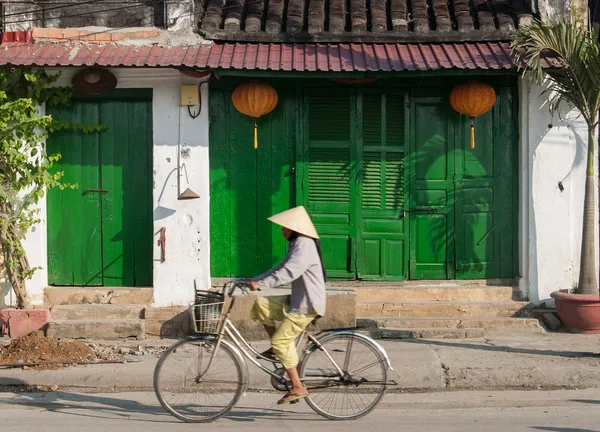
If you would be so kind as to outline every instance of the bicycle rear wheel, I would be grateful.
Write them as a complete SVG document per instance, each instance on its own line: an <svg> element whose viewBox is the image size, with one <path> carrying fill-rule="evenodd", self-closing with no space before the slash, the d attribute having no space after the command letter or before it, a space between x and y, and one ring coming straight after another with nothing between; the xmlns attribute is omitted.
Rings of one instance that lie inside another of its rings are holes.
<svg viewBox="0 0 600 432"><path fill-rule="evenodd" d="M315 346L305 355L299 367L299 375L309 392L309 396L306 400L310 407L319 414L331 420L352 420L360 418L366 415L374 409L385 393L387 388L387 362L375 345L366 338L359 334L347 333L338 334L334 333L318 340L324 351ZM327 355L328 353L343 372L341 376Z"/></svg>
<svg viewBox="0 0 600 432"><path fill-rule="evenodd" d="M216 343L216 339L203 339L189 338L173 344L160 358L154 371L154 389L160 404L171 414L184 422L211 422L221 417L229 412L237 402L243 391L245 373L238 355L231 348L227 343L221 341L212 363L210 362Z"/></svg>

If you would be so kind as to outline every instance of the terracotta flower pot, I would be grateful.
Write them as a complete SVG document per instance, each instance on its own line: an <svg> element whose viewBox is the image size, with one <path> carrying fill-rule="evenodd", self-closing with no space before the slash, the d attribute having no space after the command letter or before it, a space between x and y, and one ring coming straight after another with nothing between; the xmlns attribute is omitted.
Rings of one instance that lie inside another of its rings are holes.
<svg viewBox="0 0 600 432"><path fill-rule="evenodd" d="M556 291L551 293L551 297L555 299L557 312L565 325L568 329L576 330L581 333L600 333L600 295L569 294L567 291Z"/></svg>

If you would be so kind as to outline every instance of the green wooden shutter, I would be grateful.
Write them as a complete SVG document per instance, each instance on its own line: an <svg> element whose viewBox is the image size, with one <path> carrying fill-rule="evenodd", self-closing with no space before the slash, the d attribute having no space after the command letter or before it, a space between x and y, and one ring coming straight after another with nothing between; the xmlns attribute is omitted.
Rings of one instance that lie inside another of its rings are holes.
<svg viewBox="0 0 600 432"><path fill-rule="evenodd" d="M354 97L348 93L329 93L321 89L310 92L307 97L308 111L306 136L307 164L304 197L307 208L311 215L321 238L324 262L330 276L340 278L353 278L355 273L354 252L354 224L351 212L355 198L354 187L351 181L351 175L353 168L351 143L353 132L351 127L353 110L352 103Z"/></svg>
<svg viewBox="0 0 600 432"><path fill-rule="evenodd" d="M362 153L361 200L361 222L358 273L361 278L376 280L395 280L407 278L404 208L405 202L405 173L404 169L405 147L405 123L404 96L400 94L363 94L362 99L362 135L363 149Z"/></svg>
<svg viewBox="0 0 600 432"><path fill-rule="evenodd" d="M410 279L454 279L454 237L452 231L454 227L454 185L453 178L455 162L455 136L453 119L456 113L448 106L447 99L440 97L412 97L412 128L410 168L411 189L410 238Z"/></svg>

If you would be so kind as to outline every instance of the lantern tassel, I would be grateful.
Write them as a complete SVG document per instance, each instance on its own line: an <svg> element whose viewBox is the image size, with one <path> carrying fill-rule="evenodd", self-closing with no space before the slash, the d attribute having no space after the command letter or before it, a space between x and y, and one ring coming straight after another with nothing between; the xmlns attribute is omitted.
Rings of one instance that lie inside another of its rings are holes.
<svg viewBox="0 0 600 432"><path fill-rule="evenodd" d="M255 120L254 127L254 149L257 149L258 147L258 135L257 130L258 130L256 121Z"/></svg>
<svg viewBox="0 0 600 432"><path fill-rule="evenodd" d="M471 148L474 149L475 147L475 133L474 124L474 120L475 119L471 118Z"/></svg>

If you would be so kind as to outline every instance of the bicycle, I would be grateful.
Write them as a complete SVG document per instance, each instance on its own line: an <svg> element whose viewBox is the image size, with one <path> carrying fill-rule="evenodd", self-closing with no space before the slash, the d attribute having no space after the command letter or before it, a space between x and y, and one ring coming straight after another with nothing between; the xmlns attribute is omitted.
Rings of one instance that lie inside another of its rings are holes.
<svg viewBox="0 0 600 432"><path fill-rule="evenodd" d="M277 360L264 357L249 344L230 320L230 313L235 301L234 292L239 288L245 295L249 292L248 283L241 279L235 279L224 284L222 291L195 291L195 302L190 307L190 321L196 334L175 343L165 351L158 361L154 374L154 387L157 398L164 409L177 418L186 422L211 422L227 414L237 403L241 395L245 396L249 386L249 374L246 359L271 376L271 384L277 391L289 391L290 385L284 370ZM306 402L319 415L332 420L351 420L360 418L371 412L380 401L389 386L398 384L387 379L388 370L393 371L391 363L384 349L370 337L357 332L358 327L338 329L327 329L313 335L306 329L296 341L296 349L306 340L298 366L298 373L309 393ZM190 377L178 378L171 384L165 382L176 368L190 373ZM187 364L187 359L198 361L196 365ZM185 396L190 396L193 402L183 402ZM258 361L269 363L272 370ZM373 376L366 373L373 368ZM319 364L318 360L324 360L324 365Z"/></svg>

